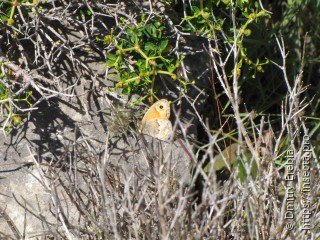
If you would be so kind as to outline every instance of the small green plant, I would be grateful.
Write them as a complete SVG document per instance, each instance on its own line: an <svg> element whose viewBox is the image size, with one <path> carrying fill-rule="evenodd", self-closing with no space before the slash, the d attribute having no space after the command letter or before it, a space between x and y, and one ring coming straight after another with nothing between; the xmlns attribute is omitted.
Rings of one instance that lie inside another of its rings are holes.
<svg viewBox="0 0 320 240"><path fill-rule="evenodd" d="M256 23L266 18L270 18L270 15L266 12L259 9L258 1L249 2L248 0L228 1L221 1L213 0L207 1L200 0L192 2L191 10L189 15L182 19L183 30L194 34L206 37L211 38L216 34L223 33L226 43L235 44L234 34L237 34L236 43L240 50L239 58L236 71L239 75L245 68L252 78L255 78L257 72L263 72L263 66L269 63L268 59L261 61L260 59L252 60L247 53L247 46L242 42L251 36L252 31L250 27L252 23ZM220 14L222 8L226 13L232 9L241 13L241 21L237 20L237 28L235 30L231 19L227 19L225 14ZM233 71L230 76L230 79L233 75Z"/></svg>
<svg viewBox="0 0 320 240"><path fill-rule="evenodd" d="M216 24L213 20L210 11L213 5L212 1L206 1L205 3L202 1L197 1L192 3L194 4L191 6L191 10L190 15L189 15L182 19L182 22L183 30L197 35L200 35L208 37L212 37L214 29L215 30L221 30L222 24L223 26L223 21L218 21Z"/></svg>
<svg viewBox="0 0 320 240"><path fill-rule="evenodd" d="M13 15L15 7L12 6L9 1L2 1L0 4L0 21L3 23L7 23L8 25L12 25L13 23Z"/></svg>
<svg viewBox="0 0 320 240"><path fill-rule="evenodd" d="M165 30L166 28L161 19L153 19L146 23L145 24L144 17L142 21L138 26L128 25L123 37L119 39L112 34L105 37L105 43L112 43L116 48L116 52L107 54L107 65L116 70L120 77L120 81L114 86L117 88L121 88L126 95L132 92L140 92L145 91L149 92L148 95L153 96L155 91L154 86L157 75L169 75L174 80L178 79L176 74L174 72L179 65L182 59L177 59L172 55L170 53L170 47L168 37L164 36Z"/></svg>
<svg viewBox="0 0 320 240"><path fill-rule="evenodd" d="M6 85L0 81L0 126L6 130L6 132L9 132L12 126L13 125L17 125L22 123L22 117L27 116L27 114L22 112L21 109L25 107L29 107L28 108L32 107L32 105L29 100L30 96L32 95L32 91L27 91L22 97L21 95L13 99L11 105L9 100L12 94Z"/></svg>
<svg viewBox="0 0 320 240"><path fill-rule="evenodd" d="M2 1L0 4L1 9L3 9L0 13L0 21L7 24L12 26L15 23L14 18L15 11L16 7L20 6L21 4L25 4L29 6L33 6L37 4L38 2L38 0L33 0L31 4L28 0L17 1L19 0L12 0L10 1Z"/></svg>

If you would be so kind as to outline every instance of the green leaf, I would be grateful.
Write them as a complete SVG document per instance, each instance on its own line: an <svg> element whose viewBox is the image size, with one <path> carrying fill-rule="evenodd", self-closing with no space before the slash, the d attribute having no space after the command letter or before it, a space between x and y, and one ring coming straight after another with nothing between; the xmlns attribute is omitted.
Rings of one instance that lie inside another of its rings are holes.
<svg viewBox="0 0 320 240"><path fill-rule="evenodd" d="M237 160L236 152L237 152L238 145L237 143L233 143L225 149L220 153L214 157L213 161L214 163L214 167L215 171L218 171L224 168L231 169L231 167ZM210 170L211 166L211 162L209 162L204 168L205 173L208 173Z"/></svg>
<svg viewBox="0 0 320 240"><path fill-rule="evenodd" d="M0 83L0 99L4 99L7 98L7 89L4 85Z"/></svg>
<svg viewBox="0 0 320 240"><path fill-rule="evenodd" d="M240 180L242 184L245 180L247 175L245 167L243 162L241 161L240 160L239 167L238 177Z"/></svg>
<svg viewBox="0 0 320 240"><path fill-rule="evenodd" d="M3 95L5 92L5 90L3 86L1 84L0 87L0 95Z"/></svg>
<svg viewBox="0 0 320 240"><path fill-rule="evenodd" d="M7 21L9 18L7 16L3 15L0 16L0 21L3 23L7 22Z"/></svg>
<svg viewBox="0 0 320 240"><path fill-rule="evenodd" d="M167 46L169 41L167 40L169 39L164 39L166 40L162 40L159 45L158 48L158 49L160 53L164 50L165 50L165 49Z"/></svg>
<svg viewBox="0 0 320 240"><path fill-rule="evenodd" d="M157 49L156 45L152 44L154 43L148 42L144 45L146 46L143 48L147 51L155 51Z"/></svg>
<svg viewBox="0 0 320 240"><path fill-rule="evenodd" d="M248 175L247 170L246 172L245 164L243 160L239 161L239 166L238 164L239 169L238 176L239 180L243 183L246 179ZM247 159L252 161L251 168L249 174L254 178L252 179L256 179L256 178L258 174L258 166L256 162L253 158L248 158L252 156L251 155L249 152L245 155L247 155ZM250 163L247 164L250 166Z"/></svg>
<svg viewBox="0 0 320 240"><path fill-rule="evenodd" d="M200 13L200 9L198 7L194 6L192 8L193 13L196 13L194 14L199 13Z"/></svg>
<svg viewBox="0 0 320 240"><path fill-rule="evenodd" d="M107 65L110 67L115 67L119 56L118 56L115 54L107 54Z"/></svg>
<svg viewBox="0 0 320 240"><path fill-rule="evenodd" d="M238 145L238 143L233 143L224 150L214 158L215 162L215 166L214 167L216 171L217 171L225 167L226 167L230 168L232 164L234 164L237 160L237 156L236 156Z"/></svg>
<svg viewBox="0 0 320 240"><path fill-rule="evenodd" d="M137 33L137 29L134 27L130 27L132 28L128 28L126 32L127 36L127 39L131 44L135 44Z"/></svg>
<svg viewBox="0 0 320 240"><path fill-rule="evenodd" d="M128 85L127 87L123 89L122 93L124 94L128 94L126 95L130 94L131 90L131 87Z"/></svg>
<svg viewBox="0 0 320 240"><path fill-rule="evenodd" d="M151 24L148 24L145 29L146 29L146 35L150 38L157 38L157 27L156 29L155 25Z"/></svg>
<svg viewBox="0 0 320 240"><path fill-rule="evenodd" d="M172 73L176 68L176 65L174 64L169 64L167 67L168 71Z"/></svg>

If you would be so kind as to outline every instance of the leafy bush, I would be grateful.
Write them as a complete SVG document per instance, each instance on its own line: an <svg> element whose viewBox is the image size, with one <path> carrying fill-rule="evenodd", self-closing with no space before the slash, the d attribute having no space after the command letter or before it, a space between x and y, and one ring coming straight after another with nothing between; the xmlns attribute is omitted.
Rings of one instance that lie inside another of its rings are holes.
<svg viewBox="0 0 320 240"><path fill-rule="evenodd" d="M114 36L107 36L116 48L116 53L109 53L107 56L108 60L107 65L116 69L121 79L116 85L117 88L122 88L124 94L129 94L132 92L138 92L147 91L152 97L154 94L154 85L157 75L163 74L168 75L174 80L178 78L174 72L179 65L181 59L175 59L170 52L169 40L167 36L164 36L165 26L161 19L152 19L148 22L142 21L137 27L132 25L127 26L127 28L123 38L118 39Z"/></svg>

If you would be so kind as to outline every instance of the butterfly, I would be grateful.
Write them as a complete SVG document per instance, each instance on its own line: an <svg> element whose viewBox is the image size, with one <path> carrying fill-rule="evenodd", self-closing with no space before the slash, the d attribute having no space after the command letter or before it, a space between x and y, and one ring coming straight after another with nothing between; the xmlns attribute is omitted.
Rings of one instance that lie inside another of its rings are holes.
<svg viewBox="0 0 320 240"><path fill-rule="evenodd" d="M170 105L167 99L161 99L155 103L148 109L143 118L141 122L140 132L161 140L168 140L172 134L172 124L169 119L170 115Z"/></svg>

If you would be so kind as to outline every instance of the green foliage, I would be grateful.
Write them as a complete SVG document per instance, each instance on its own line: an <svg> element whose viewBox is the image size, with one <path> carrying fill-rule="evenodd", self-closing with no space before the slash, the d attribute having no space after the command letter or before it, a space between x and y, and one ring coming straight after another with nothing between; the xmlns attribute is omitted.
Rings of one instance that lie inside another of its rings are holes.
<svg viewBox="0 0 320 240"><path fill-rule="evenodd" d="M29 108L33 106L29 100L32 94L32 91L28 91L24 94L17 97L12 100L14 104L10 104L9 100L12 95L14 95L2 81L0 81L0 112L2 113L0 116L0 124L2 128L3 126L8 133L13 125L21 124L22 122L22 118L26 116L27 116L27 114L20 111L20 109L22 109L26 107ZM10 74L8 72L6 78L10 78ZM1 74L1 80L5 74Z"/></svg>
<svg viewBox="0 0 320 240"><path fill-rule="evenodd" d="M238 143L233 143L227 147L221 152L214 157L214 171L220 171L224 169L229 170L229 171L234 170L238 167L238 176L239 180L243 183L246 179L249 174L255 179L258 173L258 166L256 162L252 157L252 155L249 150L245 150L244 156L240 157L237 156L237 151L239 146ZM211 170L212 165L209 161L203 168L205 173L208 174Z"/></svg>
<svg viewBox="0 0 320 240"><path fill-rule="evenodd" d="M138 27L131 25L127 26L124 36L120 38L116 38L113 34L106 36L103 41L106 45L111 42L117 49L115 53L109 53L107 56L107 65L112 68L116 69L121 79L116 85L116 88L122 88L124 94L129 94L132 92L141 92L148 89L151 96L154 94L154 84L157 75L161 74L168 75L175 81L177 77L174 71L180 65L181 59L177 59L169 53L172 47L169 43L168 37L164 36L166 28L161 19L152 19L147 23L141 22Z"/></svg>
<svg viewBox="0 0 320 240"><path fill-rule="evenodd" d="M258 174L258 166L256 162L253 158L247 158L248 162L242 159L238 161L238 177L242 184L243 183L244 183L248 175L252 175L250 176L255 180ZM246 154L247 156L245 157L249 157L251 155L248 151ZM249 167L246 167L247 166ZM250 170L247 170L248 169Z"/></svg>
<svg viewBox="0 0 320 240"><path fill-rule="evenodd" d="M8 90L3 83L0 82L0 100L4 100L4 99L8 98L9 95L8 94L9 91Z"/></svg>
<svg viewBox="0 0 320 240"><path fill-rule="evenodd" d="M192 6L191 10L192 14L183 19L182 23L186 23L182 25L184 26L183 30L189 32L194 33L198 35L202 35L204 36L211 37L214 29L218 30L221 29L221 23L214 24L210 12L210 7L200 8L196 6Z"/></svg>
<svg viewBox="0 0 320 240"><path fill-rule="evenodd" d="M235 44L234 34L236 34L237 45L240 49L239 58L237 64L237 74L240 75L244 71L253 78L255 78L256 74L264 72L264 65L269 64L269 60L256 58L257 59L251 59L250 55L248 55L248 46L243 43L250 37L252 32L251 25L271 17L267 12L260 10L258 1L253 1L249 2L248 0L226 1L214 0L208 1L198 0L192 2L190 14L182 20L183 30L194 34L204 36L210 38L220 33L226 38L225 43ZM237 27L235 30L231 19L226 17L225 13L232 11L241 13L241 16L237 17L236 20ZM231 71L229 76L231 79L234 73L235 72Z"/></svg>
<svg viewBox="0 0 320 240"><path fill-rule="evenodd" d="M31 6L35 6L38 2L38 0L33 0L31 4L28 0L17 1L19 0L10 0L12 1L5 0L0 3L0 9L2 9L0 12L0 21L7 24L8 25L14 25L15 21L14 20L15 9L22 4L28 5Z"/></svg>
<svg viewBox="0 0 320 240"><path fill-rule="evenodd" d="M1 8L0 15L0 21L3 23L7 23L11 13L11 8L12 8L10 3L7 1L2 1L0 4L0 10Z"/></svg>
<svg viewBox="0 0 320 240"><path fill-rule="evenodd" d="M312 0L300 0L298 1L283 1L283 8L282 19L273 26L275 30L280 31L283 33L285 40L288 49L292 49L292 53L289 57L288 60L290 64L294 64L295 68L294 68L292 73L293 75L297 74L297 71L301 65L301 51L303 47L303 40L306 34L308 33L307 37L311 40L308 41L307 57L305 59L305 65L312 65L319 62L319 55L317 52L320 46L318 34L312 34L320 32L320 27L318 23L320 18L320 2Z"/></svg>
<svg viewBox="0 0 320 240"><path fill-rule="evenodd" d="M78 16L82 19L81 20L85 22L86 21L91 18L93 13L91 11L89 8L82 8L77 11L78 12Z"/></svg>

